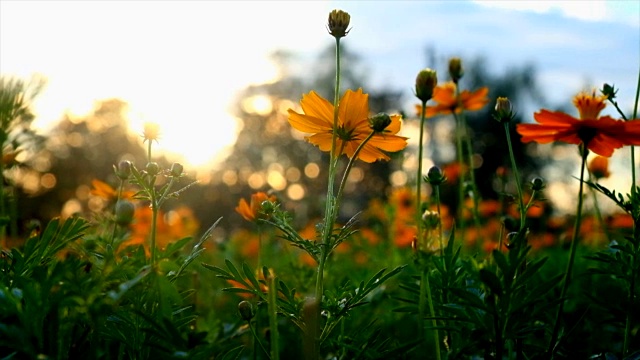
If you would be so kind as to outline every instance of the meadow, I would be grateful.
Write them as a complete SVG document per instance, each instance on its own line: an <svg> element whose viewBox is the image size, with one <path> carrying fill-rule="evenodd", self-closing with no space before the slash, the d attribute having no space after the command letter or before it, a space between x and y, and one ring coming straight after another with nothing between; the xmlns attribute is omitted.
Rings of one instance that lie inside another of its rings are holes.
<svg viewBox="0 0 640 360"><path fill-rule="evenodd" d="M333 98L327 99L309 88L285 112L280 125L299 134L298 146L319 149L325 156L314 180L322 190L321 217L303 221L268 186L247 196L231 200L238 205L224 210L243 218L243 229L218 242L213 236L225 218L198 227L191 208L176 206L182 197L199 190L179 162L167 165L157 159L154 146L162 141L158 125L146 124L142 136L145 155L110 165L111 178L92 180L90 194L99 205L91 212L56 217L17 236L14 224L23 217L13 210L14 173L30 121L29 98L23 81L2 78L0 100L1 133L0 201L0 359L584 359L640 359L640 192L634 146L640 146L640 121L637 114L640 78L634 104L617 104L617 88L607 83L565 99L568 111L541 109L527 115L533 122L514 121L519 111L506 96L489 97L489 87L462 89L461 80L467 75L463 59L452 57L444 74L428 68L417 72L414 85L415 107L408 113L372 113L366 88L343 89L341 43L349 39L351 15L336 9L329 14L326 29L335 42ZM572 191L566 201L574 210L570 213L553 212L547 180L539 176L524 176L518 150L559 144L570 150L579 166L578 176L568 171ZM368 189L353 184L370 176L357 165L404 161L400 154L411 150L401 128L410 122L417 125L416 169L403 186L388 186L379 193L357 194ZM494 137L506 150L504 154L483 154L505 160L491 176L496 198L481 191L474 145L477 140L468 123L468 114L491 107ZM430 123L439 118L451 119L451 144L456 160L443 165L426 159ZM623 172L609 171L609 160L615 152L631 152ZM632 185L628 188L610 189L600 182L614 177ZM615 109L616 116L600 115L605 108ZM298 203L313 202L302 195ZM631 115L621 109L633 107Z"/></svg>

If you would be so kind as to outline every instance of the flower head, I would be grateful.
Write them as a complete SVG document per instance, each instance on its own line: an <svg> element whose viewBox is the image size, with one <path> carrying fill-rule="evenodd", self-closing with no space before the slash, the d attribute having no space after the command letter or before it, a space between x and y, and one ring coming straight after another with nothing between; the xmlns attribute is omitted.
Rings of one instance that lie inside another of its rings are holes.
<svg viewBox="0 0 640 360"><path fill-rule="evenodd" d="M457 83L461 79L464 74L464 68L463 70L461 59L456 57L454 57L449 60L448 68L449 72L449 74L453 82Z"/></svg>
<svg viewBox="0 0 640 360"><path fill-rule="evenodd" d="M609 162L607 157L597 156L590 161L588 165L588 170L594 177L596 179L608 178L611 175L608 168Z"/></svg>
<svg viewBox="0 0 640 360"><path fill-rule="evenodd" d="M426 102L432 98L434 90L437 84L437 75L436 71L428 68L419 72L416 78L415 87L415 94L417 98L424 102Z"/></svg>
<svg viewBox="0 0 640 360"><path fill-rule="evenodd" d="M434 88L433 99L438 104L434 106L427 106L425 116L430 117L438 115L446 115L454 113L461 113L463 110L468 111L474 111L479 110L486 105L489 101L487 96L489 91L488 87L483 87L473 92L464 89L459 95L459 100L456 94L456 84L452 82L447 82ZM422 105L416 105L416 112L421 116Z"/></svg>
<svg viewBox="0 0 640 360"><path fill-rule="evenodd" d="M350 21L350 16L348 13L341 10L334 10L329 14L328 21L328 29L330 34L336 38L340 38L346 36L350 30L347 29L349 25Z"/></svg>
<svg viewBox="0 0 640 360"><path fill-rule="evenodd" d="M144 124L143 135L144 141L156 141L159 139L160 135L160 128L159 124L150 122L148 122Z"/></svg>
<svg viewBox="0 0 640 360"><path fill-rule="evenodd" d="M356 91L347 90L340 101L338 109L338 120L336 132L337 139L336 148L340 155L345 153L349 158L353 157L357 148L372 131L369 120L368 94L364 94L361 88ZM333 128L334 107L331 103L313 91L303 96L301 103L303 113L301 114L289 108L289 123L297 130L313 134L305 138L311 143L318 146L322 151L331 151L334 126ZM391 122L382 132L378 132L366 143L356 157L361 160L370 163L381 159L386 160L391 159L383 151L394 152L404 149L407 144L407 138L395 135L401 130L401 115L389 115Z"/></svg>
<svg viewBox="0 0 640 360"><path fill-rule="evenodd" d="M517 131L522 137L523 142L549 143L559 141L571 144L582 145L587 149L601 156L610 157L614 150L626 145L640 145L640 120L623 121L614 119L609 116L599 116L601 111L606 105L606 96L600 96L593 93L587 93L583 92L574 97L573 102L580 115L579 119L562 112L543 109L533 115L538 124L517 124Z"/></svg>
<svg viewBox="0 0 640 360"><path fill-rule="evenodd" d="M276 201L276 197L273 195L269 196L263 192L258 192L251 195L250 204L244 198L240 199L238 206L234 209L246 220L252 222L257 220L261 216L262 203L267 200L272 202Z"/></svg>

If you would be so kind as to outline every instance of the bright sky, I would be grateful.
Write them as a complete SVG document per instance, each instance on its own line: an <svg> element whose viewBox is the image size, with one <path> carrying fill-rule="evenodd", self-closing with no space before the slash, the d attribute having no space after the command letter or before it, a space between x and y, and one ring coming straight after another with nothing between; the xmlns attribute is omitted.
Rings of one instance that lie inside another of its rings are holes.
<svg viewBox="0 0 640 360"><path fill-rule="evenodd" d="M38 116L34 126L47 128L66 111L80 116L90 111L95 101L115 97L127 101L131 109L131 129L141 133L144 121L159 122L163 131L158 148L184 155L191 164L202 164L215 157L223 147L235 141L237 123L226 110L236 91L251 83L269 81L277 75L265 56L272 50L281 47L307 50L327 37L323 27L328 11L325 3L313 2L306 3L196 1L192 2L148 1L23 1L9 1L1 0L0 62L2 74L27 78L38 73L47 79L47 88L36 100L35 109Z"/></svg>
<svg viewBox="0 0 640 360"><path fill-rule="evenodd" d="M47 78L48 85L36 102L37 126L47 128L66 111L79 115L87 114L96 100L117 97L130 103L132 130L140 132L145 121L158 122L164 131L158 148L183 155L191 165L204 164L220 155L222 148L234 142L238 123L226 111L236 91L251 83L268 81L277 75L265 56L273 49L280 48L311 54L333 42L324 29L330 9L339 8L351 12L353 29L345 41L364 57L378 85L392 84L409 94L415 74L424 66L424 46L432 42L444 53L464 49L458 56L502 54L493 62L496 68L508 66L508 61L533 61L539 65L543 86L547 81L551 95L574 90L584 82L584 72L597 73L590 79L596 86L607 80L620 86L628 98L634 91L639 58L640 0L602 1L545 1L423 2L307 1L303 2L247 1L24 1L0 0L0 74L27 78L37 73ZM623 34L613 33L614 29L625 26ZM520 9L518 16L505 12Z"/></svg>

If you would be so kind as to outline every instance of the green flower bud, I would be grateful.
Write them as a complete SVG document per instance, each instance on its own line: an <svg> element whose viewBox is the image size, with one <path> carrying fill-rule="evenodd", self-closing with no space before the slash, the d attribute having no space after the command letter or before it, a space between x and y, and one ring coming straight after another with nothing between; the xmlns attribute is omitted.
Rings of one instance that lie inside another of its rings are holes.
<svg viewBox="0 0 640 360"><path fill-rule="evenodd" d="M117 169L114 165L114 170L117 177L122 180L127 180L131 174L131 170L132 164L129 160L124 160L119 162Z"/></svg>
<svg viewBox="0 0 640 360"><path fill-rule="evenodd" d="M426 229L430 230L431 229L435 229L438 225L440 222L440 217L438 213L434 211L428 210L427 210L423 212L422 217L422 221Z"/></svg>
<svg viewBox="0 0 640 360"><path fill-rule="evenodd" d="M328 21L328 30L330 34L336 38L340 38L346 36L350 30L348 29L350 21L350 16L348 13L341 10L334 10L329 14Z"/></svg>
<svg viewBox="0 0 640 360"><path fill-rule="evenodd" d="M146 171L150 176L154 176L158 174L160 171L160 166L155 162L148 162L146 166Z"/></svg>
<svg viewBox="0 0 640 360"><path fill-rule="evenodd" d="M180 177L182 174L183 170L183 166L179 163L173 163L170 170L171 176L176 177Z"/></svg>
<svg viewBox="0 0 640 360"><path fill-rule="evenodd" d="M456 57L449 59L449 66L448 64L449 74L453 82L457 84L459 80L463 77L464 73L464 70L462 66L461 59Z"/></svg>
<svg viewBox="0 0 640 360"><path fill-rule="evenodd" d="M134 204L127 200L120 200L116 203L115 208L115 223L121 226L126 226L130 224L134 218L135 208Z"/></svg>
<svg viewBox="0 0 640 360"><path fill-rule="evenodd" d="M434 89L437 84L437 75L436 71L428 68L419 72L416 78L415 89L415 94L417 98L424 102L426 102L432 98Z"/></svg>
<svg viewBox="0 0 640 360"><path fill-rule="evenodd" d="M542 178L538 177L535 177L535 178L531 180L531 186L532 190L536 191L540 191L544 189L546 186L545 182Z"/></svg>
<svg viewBox="0 0 640 360"><path fill-rule="evenodd" d="M617 90L614 85L610 85L606 83L602 86L604 87L601 89L602 94L606 96L608 98L606 99L612 100L616 98Z"/></svg>
<svg viewBox="0 0 640 360"><path fill-rule="evenodd" d="M494 117L494 119L500 123L508 123L513 119L514 115L512 111L512 105L507 97L498 97L496 101Z"/></svg>
<svg viewBox="0 0 640 360"><path fill-rule="evenodd" d="M383 132L391 123L391 119L389 115L385 113L378 113L369 119L369 124L370 128L376 132Z"/></svg>
<svg viewBox="0 0 640 360"><path fill-rule="evenodd" d="M444 174L440 168L436 166L432 166L428 171L427 176L423 179L432 185L436 186L440 185L446 181L446 176L445 178Z"/></svg>
<svg viewBox="0 0 640 360"><path fill-rule="evenodd" d="M238 310L242 319L246 321L250 321L254 316L253 307L251 303L247 301L241 301L238 305Z"/></svg>

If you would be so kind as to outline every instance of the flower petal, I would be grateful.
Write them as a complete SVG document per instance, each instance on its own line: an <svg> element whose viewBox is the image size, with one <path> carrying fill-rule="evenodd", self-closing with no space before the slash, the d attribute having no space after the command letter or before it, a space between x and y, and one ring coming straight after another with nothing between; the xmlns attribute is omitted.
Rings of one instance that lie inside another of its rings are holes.
<svg viewBox="0 0 640 360"><path fill-rule="evenodd" d="M367 123L369 115L368 98L368 94L364 94L361 88L354 92L350 89L346 91L341 100L339 106L339 113L340 125L347 129L354 129L363 122Z"/></svg>
<svg viewBox="0 0 640 360"><path fill-rule="evenodd" d="M300 102L305 115L311 116L322 120L326 122L328 126L333 126L333 114L334 108L332 104L328 101L320 96L316 92L312 91L309 94L303 95L301 102Z"/></svg>

